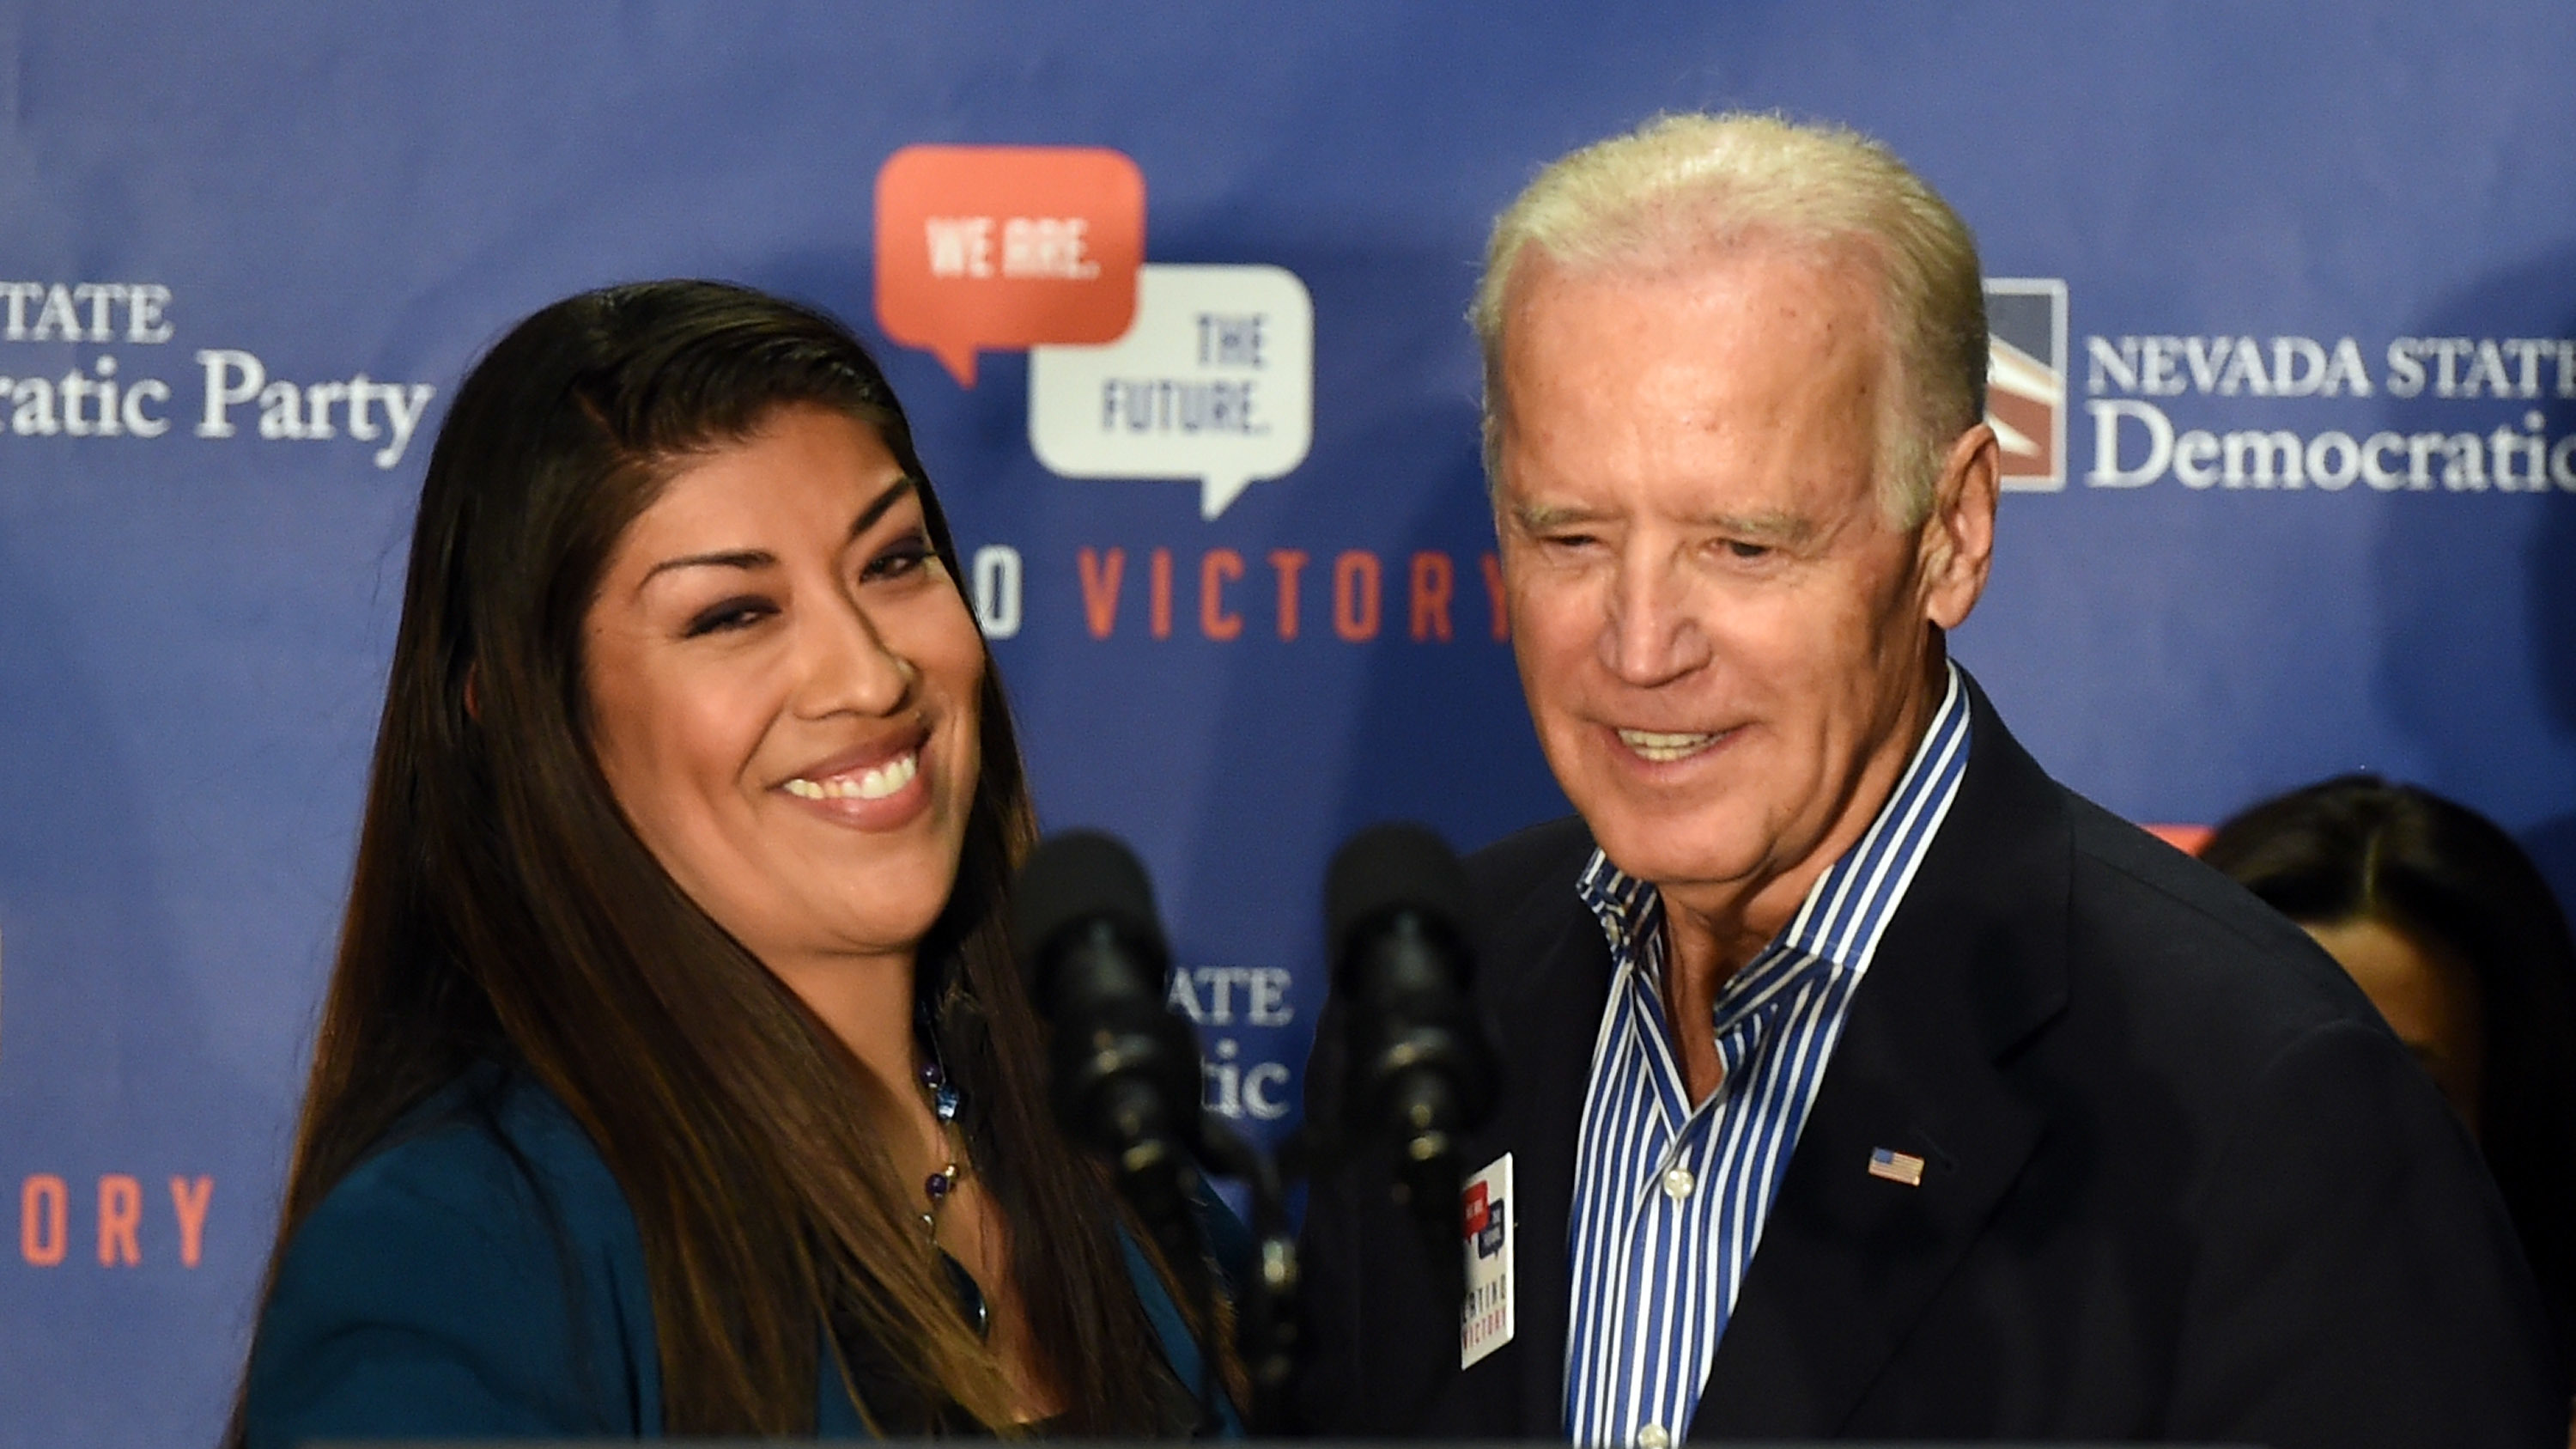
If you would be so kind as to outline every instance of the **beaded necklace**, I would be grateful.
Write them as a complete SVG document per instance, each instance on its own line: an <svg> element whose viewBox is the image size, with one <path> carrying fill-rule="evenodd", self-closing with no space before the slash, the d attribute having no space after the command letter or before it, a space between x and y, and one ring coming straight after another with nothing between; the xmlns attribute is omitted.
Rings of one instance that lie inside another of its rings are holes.
<svg viewBox="0 0 2576 1449"><path fill-rule="evenodd" d="M950 1158L942 1167L929 1175L923 1184L928 1208L920 1215L926 1232L935 1240L939 1213L963 1175L962 1163L966 1155L962 1150L956 1121L962 1100L958 1089L949 1082L934 1045L932 1055L918 1068L918 1080L932 1107Z"/></svg>
<svg viewBox="0 0 2576 1449"><path fill-rule="evenodd" d="M982 1289L966 1266L937 1242L939 1215L963 1177L966 1154L958 1121L963 1096L948 1078L938 1048L936 1033L925 1029L926 1057L916 1077L934 1112L949 1159L923 1181L927 1207L920 1215L923 1226L947 1274L959 1311L980 1338L990 1337L990 1308Z"/></svg>

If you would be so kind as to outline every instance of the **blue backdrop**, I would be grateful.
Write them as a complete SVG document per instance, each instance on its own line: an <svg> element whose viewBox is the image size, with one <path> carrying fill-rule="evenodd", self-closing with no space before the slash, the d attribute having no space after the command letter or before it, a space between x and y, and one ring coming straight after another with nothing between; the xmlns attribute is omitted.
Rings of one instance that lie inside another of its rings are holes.
<svg viewBox="0 0 2576 1449"><path fill-rule="evenodd" d="M1794 5L818 6L424 7L19 0L0 15L0 932L0 1446L205 1444L237 1374L351 847L418 478L446 398L476 352L536 305L612 279L727 276L824 303L879 339L876 182L912 144L1098 147L1130 157L1145 183L1145 263L1281 267L1312 300L1311 445L1210 517L1195 484L1058 474L1032 445L1029 355L987 350L968 389L930 352L886 342L888 362L977 570L1047 821L1121 832L1150 863L1209 1048L1211 1100L1267 1135L1289 1125L1321 973L1317 894L1332 846L1370 820L1412 815L1472 846L1564 808L1535 750L1487 597L1473 343L1461 319L1488 220L1542 161L1667 108L1752 106L1844 121L1888 140L1960 208L1985 252L1998 289L2028 488L2006 498L1994 586L1956 646L2045 765L2132 819L2206 823L2259 794L2359 766L2422 782L2495 814L2567 880L2576 874L2576 426L2576 10L2554 5ZM1273 403L1293 395L1292 305L1264 316Z"/></svg>

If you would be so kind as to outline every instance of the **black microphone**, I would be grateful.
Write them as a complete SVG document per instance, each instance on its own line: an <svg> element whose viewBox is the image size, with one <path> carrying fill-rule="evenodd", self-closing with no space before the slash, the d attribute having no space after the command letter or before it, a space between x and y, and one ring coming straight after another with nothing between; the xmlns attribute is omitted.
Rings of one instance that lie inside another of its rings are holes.
<svg viewBox="0 0 2576 1449"><path fill-rule="evenodd" d="M1059 1122L1077 1143L1107 1157L1115 1165L1121 1190L1169 1254L1198 1236L1186 1198L1194 1179L1188 1160L1199 1139L1202 1066L1191 1027L1168 1008L1169 956L1145 871L1127 847L1104 833L1074 830L1041 843L1020 870L1013 903L1016 946L1035 1006L1050 1028L1051 1095Z"/></svg>
<svg viewBox="0 0 2576 1449"><path fill-rule="evenodd" d="M1457 1138L1481 1126L1492 1109L1496 1075L1493 1056L1466 995L1473 968L1464 927L1469 892L1463 869L1440 837L1419 825L1389 824L1365 830L1338 851L1329 872L1326 898L1335 987L1344 996L1348 1071L1344 1095L1346 1128L1356 1136L1394 1149L1396 1198L1413 1206L1434 1244L1448 1246L1442 1258L1454 1268L1462 1169Z"/></svg>

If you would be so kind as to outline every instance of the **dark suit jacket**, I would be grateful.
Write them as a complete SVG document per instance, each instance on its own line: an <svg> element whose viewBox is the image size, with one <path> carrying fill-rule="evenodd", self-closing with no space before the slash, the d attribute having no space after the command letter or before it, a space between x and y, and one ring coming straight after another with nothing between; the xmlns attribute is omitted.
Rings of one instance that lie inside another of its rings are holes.
<svg viewBox="0 0 2576 1449"><path fill-rule="evenodd" d="M657 1346L641 1236L616 1180L582 1129L551 1094L523 1079L478 1070L413 1113L390 1141L331 1190L290 1241L259 1323L245 1386L248 1449L288 1449L309 1439L658 1437L663 1423ZM1130 1273L1181 1385L1197 1384L1198 1352L1159 1278L1129 1243ZM862 1437L860 1414L827 1359L817 1377L817 1421L822 1437Z"/></svg>
<svg viewBox="0 0 2576 1449"><path fill-rule="evenodd" d="M2346 976L2296 928L2214 873L2049 781L1971 685L1974 742L1959 796L1876 953L1780 1188L1690 1428L1694 1438L2172 1439L2298 1446L2554 1446L2566 1443L2568 1402L2540 1305L2510 1225L2462 1128ZM1507 1072L1494 1120L1466 1145L1467 1169L1515 1153L1517 1317L1515 1341L1460 1373L1458 1310L1434 1290L1411 1219L1388 1202L1383 1164L1349 1161L1316 1182L1305 1227L1305 1348L1295 1400L1308 1427L1327 1433L1559 1438L1568 1302L1567 1236L1578 1119L1612 967L1601 928L1573 889L1593 842L1579 820L1507 839L1469 861L1484 918L1476 996ZM1310 1113L1336 1111L1335 1008L1328 1007L1309 1081ZM1870 1177L1865 1167L1879 1146L1926 1159L1919 1188Z"/></svg>

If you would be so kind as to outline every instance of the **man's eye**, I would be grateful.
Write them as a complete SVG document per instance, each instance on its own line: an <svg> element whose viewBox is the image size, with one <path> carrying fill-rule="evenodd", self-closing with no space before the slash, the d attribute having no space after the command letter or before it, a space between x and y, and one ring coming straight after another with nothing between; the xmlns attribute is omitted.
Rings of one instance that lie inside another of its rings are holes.
<svg viewBox="0 0 2576 1449"><path fill-rule="evenodd" d="M1567 549L1577 549L1589 547L1598 541L1596 536L1582 533L1555 533L1542 536L1541 541L1550 548Z"/></svg>
<svg viewBox="0 0 2576 1449"><path fill-rule="evenodd" d="M1773 551L1771 546L1739 540L1727 540L1723 546L1731 556L1739 559L1752 560L1769 556Z"/></svg>
<svg viewBox="0 0 2576 1449"><path fill-rule="evenodd" d="M718 602L691 617L684 629L684 637L693 638L714 633L738 630L749 626L775 613L775 606L766 599L755 597L737 597Z"/></svg>

